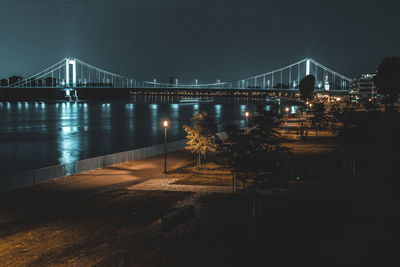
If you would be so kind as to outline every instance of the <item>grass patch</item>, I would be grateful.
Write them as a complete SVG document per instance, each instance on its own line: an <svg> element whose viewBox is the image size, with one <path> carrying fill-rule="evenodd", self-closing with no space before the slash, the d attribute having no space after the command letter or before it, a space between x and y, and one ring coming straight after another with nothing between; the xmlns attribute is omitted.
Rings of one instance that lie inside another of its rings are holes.
<svg viewBox="0 0 400 267"><path fill-rule="evenodd" d="M295 179L296 176L300 176L302 181L303 182L313 180L325 180L331 176L331 175L338 166L335 166L336 159L334 153L336 146L337 139L334 137L319 136L321 137L310 138L309 140L287 140L282 144L292 149L293 153L291 160L290 168L292 172L289 174L291 179ZM183 174L181 179L175 182L174 184L181 185L194 185L217 186L232 186L232 172L225 167L212 162L207 162L204 168L196 172L196 163L194 162L172 172L178 174ZM326 172L327 168L331 171ZM300 185L296 184L295 187Z"/></svg>
<svg viewBox="0 0 400 267"><path fill-rule="evenodd" d="M175 182L174 184L183 185L196 185L219 186L232 186L232 175L231 171L222 166L212 162L205 163L205 167L198 171L196 171L196 167L195 163L190 164L175 171L176 173L187 174L187 176Z"/></svg>

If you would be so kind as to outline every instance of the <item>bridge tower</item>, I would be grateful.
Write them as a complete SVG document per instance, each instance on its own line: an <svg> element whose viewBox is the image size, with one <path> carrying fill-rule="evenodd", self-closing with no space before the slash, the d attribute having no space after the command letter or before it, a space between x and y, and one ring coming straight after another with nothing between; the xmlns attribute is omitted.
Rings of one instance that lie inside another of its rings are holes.
<svg viewBox="0 0 400 267"><path fill-rule="evenodd" d="M76 88L76 60L68 58L66 58L66 87L70 87L71 86L70 83L71 82L70 75L70 65L72 65L72 87Z"/></svg>
<svg viewBox="0 0 400 267"><path fill-rule="evenodd" d="M310 75L311 62L312 61L308 58L306 62L306 76L309 75Z"/></svg>
<svg viewBox="0 0 400 267"><path fill-rule="evenodd" d="M67 96L71 102L73 96L74 98L75 96L75 100L78 100L78 97L76 87L77 86L76 81L76 60L74 59L66 58L66 66L66 79L65 83L66 89L66 98ZM72 86L71 86L70 67L72 64Z"/></svg>

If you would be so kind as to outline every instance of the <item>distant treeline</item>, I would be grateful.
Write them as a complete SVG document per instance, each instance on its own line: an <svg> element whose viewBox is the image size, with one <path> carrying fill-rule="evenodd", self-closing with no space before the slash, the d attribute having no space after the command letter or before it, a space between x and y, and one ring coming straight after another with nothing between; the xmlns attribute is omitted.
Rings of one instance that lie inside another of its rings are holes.
<svg viewBox="0 0 400 267"><path fill-rule="evenodd" d="M283 83L277 83L271 88L278 89L290 89L289 84ZM336 84L334 85L331 81L329 84L330 88L335 88L337 90L341 90L341 88L340 84ZM252 89L261 89L265 87L260 86L247 86L247 88ZM291 88L298 88L298 86L294 87ZM267 88L269 87L267 86L266 86Z"/></svg>
<svg viewBox="0 0 400 267"><path fill-rule="evenodd" d="M18 82L22 80L23 78L24 77L14 75L14 76L9 77L8 79L6 78L4 78L0 80L0 86L5 87Z"/></svg>
<svg viewBox="0 0 400 267"><path fill-rule="evenodd" d="M28 79L25 83L21 84L22 87L63 87L64 85L65 84L61 84L59 79L57 78L48 77L46 78L38 79L32 78ZM15 85L19 82L23 80L23 77L19 76L13 76L9 78L8 79L4 78L0 80L0 85L1 87L5 87ZM79 82L77 82L76 86L79 87L113 87L113 83L102 83L104 82L96 83L86 83L86 84Z"/></svg>
<svg viewBox="0 0 400 267"><path fill-rule="evenodd" d="M279 83L275 85L274 84L273 88L279 89L283 88L281 89L289 89L289 85L287 84L283 84ZM260 89L265 87L259 86L247 86L247 88L252 89ZM266 87L268 87L267 85Z"/></svg>

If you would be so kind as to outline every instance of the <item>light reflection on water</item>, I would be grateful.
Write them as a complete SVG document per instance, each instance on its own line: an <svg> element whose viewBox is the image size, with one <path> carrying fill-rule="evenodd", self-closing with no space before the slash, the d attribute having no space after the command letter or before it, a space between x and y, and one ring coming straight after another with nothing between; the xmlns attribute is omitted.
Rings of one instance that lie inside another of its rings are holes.
<svg viewBox="0 0 400 267"><path fill-rule="evenodd" d="M79 155L80 141L79 135L80 129L78 129L78 125L84 125L84 120L82 120L82 124L79 123L79 115L80 113L76 104L72 103L62 103L62 107L59 121L60 129L57 140L59 157L58 158L58 163L67 163L79 160Z"/></svg>
<svg viewBox="0 0 400 267"><path fill-rule="evenodd" d="M158 119L158 104L150 104L151 118L151 122L152 134L153 136L157 134L158 126L159 122L160 123Z"/></svg>
<svg viewBox="0 0 400 267"><path fill-rule="evenodd" d="M67 163L82 159L163 143L163 129L161 125L161 119L166 118L170 120L171 125L168 129L168 141L179 140L186 137L182 125L190 124L190 120L194 112L206 112L212 121L216 123L218 130L222 130L224 125L235 124L241 128L246 124L243 116L244 110L255 111L255 104L248 100L237 100L217 98L213 101L197 101L179 102L180 98L149 96L144 97L135 97L128 101L69 103L19 102L0 102L0 174L30 170L63 163Z"/></svg>
<svg viewBox="0 0 400 267"><path fill-rule="evenodd" d="M135 105L133 103L129 103L125 105L126 111L126 116L128 119L127 125L128 125L129 132L132 133L132 132L134 128L133 115L134 117L134 109Z"/></svg>

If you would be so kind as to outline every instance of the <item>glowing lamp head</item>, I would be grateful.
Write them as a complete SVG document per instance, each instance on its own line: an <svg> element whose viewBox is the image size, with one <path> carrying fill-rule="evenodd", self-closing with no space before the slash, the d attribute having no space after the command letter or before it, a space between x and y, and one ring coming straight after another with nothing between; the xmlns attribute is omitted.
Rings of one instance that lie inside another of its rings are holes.
<svg viewBox="0 0 400 267"><path fill-rule="evenodd" d="M247 111L244 113L245 117L249 117L250 116L250 112Z"/></svg>
<svg viewBox="0 0 400 267"><path fill-rule="evenodd" d="M312 103L310 103L309 106L312 107Z"/></svg>
<svg viewBox="0 0 400 267"><path fill-rule="evenodd" d="M162 123L162 125L164 128L168 128L169 126L169 122L166 120L165 119Z"/></svg>
<svg viewBox="0 0 400 267"><path fill-rule="evenodd" d="M286 107L285 110L287 112L289 112L290 109L288 108L290 107Z"/></svg>

